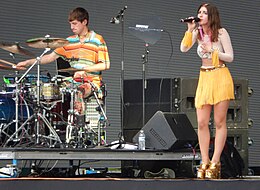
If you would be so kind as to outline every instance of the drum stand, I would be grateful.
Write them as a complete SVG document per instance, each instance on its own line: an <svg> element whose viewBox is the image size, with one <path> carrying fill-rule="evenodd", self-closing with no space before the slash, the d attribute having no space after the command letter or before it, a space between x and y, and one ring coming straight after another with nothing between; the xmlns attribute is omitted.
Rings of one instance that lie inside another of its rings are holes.
<svg viewBox="0 0 260 190"><path fill-rule="evenodd" d="M77 87L75 87L73 82L73 86L72 89L68 91L71 95L70 109L68 112L68 124L66 130L66 143L69 147L69 145L73 145L74 148L87 146L88 145L84 144L84 140L86 140L83 135L85 132L85 136L87 134L86 129L89 129L84 126L88 124L85 122L86 116L87 115L83 115L84 119L83 118L79 119L80 115L77 115L74 108L75 96L77 91ZM96 87L92 82L88 81L87 81L91 86L91 92L93 92L95 98L101 113L103 117L105 122L109 124L107 117L103 108L100 102L96 91ZM97 146L101 145L101 126L99 123L98 127L97 138ZM72 135L76 135L76 137L74 136ZM78 120L77 121L77 122L74 121ZM80 124L80 125L77 124L81 123Z"/></svg>
<svg viewBox="0 0 260 190"><path fill-rule="evenodd" d="M76 129L74 121L75 119L75 114L74 103L75 97L77 90L75 87L74 82L72 82L72 89L68 90L68 91L71 95L70 105L70 109L68 111L68 123L66 129L66 144L68 145L72 143L74 139L73 136L73 130ZM77 141L73 142L76 143L76 142Z"/></svg>
<svg viewBox="0 0 260 190"><path fill-rule="evenodd" d="M12 139L12 141L16 141L16 142L20 140L18 131L20 131L19 126L19 111L18 113L19 105L19 92L20 92L18 83L17 82L18 80L16 75L15 80L15 87L16 85L15 94L15 99L14 97L15 103L15 119L11 122L6 125L3 130L3 133L5 133L5 135L9 136L9 138L5 144L6 146ZM13 124L14 122L15 124L15 133L12 135L11 136L4 132L4 130ZM26 110L28 117L30 114L30 112L27 105L25 99L24 101L25 105L27 106L27 110ZM29 135L26 129L27 128L24 128L25 124L24 124L22 129L25 129L23 130L27 136L28 138L29 136Z"/></svg>
<svg viewBox="0 0 260 190"><path fill-rule="evenodd" d="M103 118L104 116L104 121L102 122L107 123L108 127L110 125L107 117L102 105L101 104L97 94L96 87L94 83L90 81L88 81L91 86L91 91L92 91L97 103L101 113L102 113ZM97 133L98 136L98 140L97 143L99 147L101 144L102 139L101 138L101 127L100 122L99 120L98 129L98 133L97 131L98 135Z"/></svg>
<svg viewBox="0 0 260 190"><path fill-rule="evenodd" d="M52 141L53 140L61 144L62 146L62 143L58 135L47 119L44 117L40 111L40 64L41 59L49 50L50 52L50 48L45 48L45 51L39 56L41 57L37 57L35 62L31 66L23 75L20 79L16 81L17 87L18 90L18 85L21 81L30 71L37 63L37 97L36 108L35 113L31 116L18 128L18 122L16 122L16 129L15 133L12 134L7 141L6 144L12 140L14 140L14 135L17 139L18 135L18 134L21 129L25 129L24 127L27 123L33 119L35 119L36 127L36 131L35 136L36 140L36 144L39 144L40 142L40 137L42 137L51 140L50 147L54 145ZM47 136L40 134L40 120L42 120L50 130L50 134ZM18 121L18 98L16 98L16 121ZM19 93L17 92L16 92L17 94Z"/></svg>
<svg viewBox="0 0 260 190"><path fill-rule="evenodd" d="M21 92L19 84L23 77L18 81L18 71L15 71L15 99L14 97L15 103L15 119L11 122L4 126L2 130L1 128L1 132L5 134L5 135L10 138L7 141L4 145L5 147L11 140L15 142L16 142L20 140L18 131L19 121L19 111L18 113L19 105L19 93ZM14 122L15 124L15 132L14 134L10 136L9 134L5 132L5 129L9 128ZM27 104L25 100L23 100L25 104L27 109L26 112L29 117L30 113L30 112L28 108ZM29 135L26 129L23 127L24 131L25 135L27 135L28 138L29 136ZM15 63L15 57L13 53L10 53L10 55L13 59ZM12 137L16 136L15 137L15 138ZM24 124L23 126L25 126Z"/></svg>

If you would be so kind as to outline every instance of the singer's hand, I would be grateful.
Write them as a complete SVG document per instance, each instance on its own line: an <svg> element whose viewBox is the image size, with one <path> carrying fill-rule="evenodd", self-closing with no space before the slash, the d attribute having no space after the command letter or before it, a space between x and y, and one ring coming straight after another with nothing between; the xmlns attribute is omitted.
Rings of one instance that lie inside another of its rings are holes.
<svg viewBox="0 0 260 190"><path fill-rule="evenodd" d="M188 30L190 32L191 32L195 29L196 25L195 21L194 20L191 22L187 22ZM191 18L195 18L193 17L188 17Z"/></svg>

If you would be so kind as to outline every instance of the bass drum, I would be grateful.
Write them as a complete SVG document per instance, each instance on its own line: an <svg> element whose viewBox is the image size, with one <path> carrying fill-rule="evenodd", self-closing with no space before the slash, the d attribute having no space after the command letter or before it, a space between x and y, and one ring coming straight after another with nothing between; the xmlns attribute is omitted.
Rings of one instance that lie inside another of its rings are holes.
<svg viewBox="0 0 260 190"><path fill-rule="evenodd" d="M8 123L14 120L15 118L15 101L11 98L9 96L0 94L0 123ZM23 100L21 104L21 100L19 100L18 111L18 120L20 121L24 121L30 117L33 113L33 112L32 108L28 105L27 106L27 102Z"/></svg>
<svg viewBox="0 0 260 190"><path fill-rule="evenodd" d="M15 103L12 98L5 96L7 95L1 95L0 98L0 123L8 123L14 118L15 114Z"/></svg>

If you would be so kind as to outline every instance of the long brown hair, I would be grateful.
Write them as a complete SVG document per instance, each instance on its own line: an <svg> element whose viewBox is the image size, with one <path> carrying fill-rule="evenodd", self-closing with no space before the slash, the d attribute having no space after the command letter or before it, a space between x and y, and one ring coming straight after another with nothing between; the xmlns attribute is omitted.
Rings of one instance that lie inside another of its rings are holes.
<svg viewBox="0 0 260 190"><path fill-rule="evenodd" d="M207 9L208 17L209 27L212 33L211 37L211 41L214 42L218 41L219 29L222 29L221 24L219 12L216 6L212 4L206 3L202 4L201 4L198 9L197 11L198 13L201 7L205 7ZM198 37L201 41L201 38L199 34Z"/></svg>

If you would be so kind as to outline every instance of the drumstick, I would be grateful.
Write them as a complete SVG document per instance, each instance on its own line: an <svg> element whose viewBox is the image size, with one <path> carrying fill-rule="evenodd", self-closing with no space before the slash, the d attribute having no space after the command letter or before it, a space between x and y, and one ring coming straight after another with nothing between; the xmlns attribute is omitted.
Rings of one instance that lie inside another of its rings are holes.
<svg viewBox="0 0 260 190"><path fill-rule="evenodd" d="M15 66L16 66L16 65L10 62L0 59L0 62L2 62L6 64L13 66L11 67Z"/></svg>

